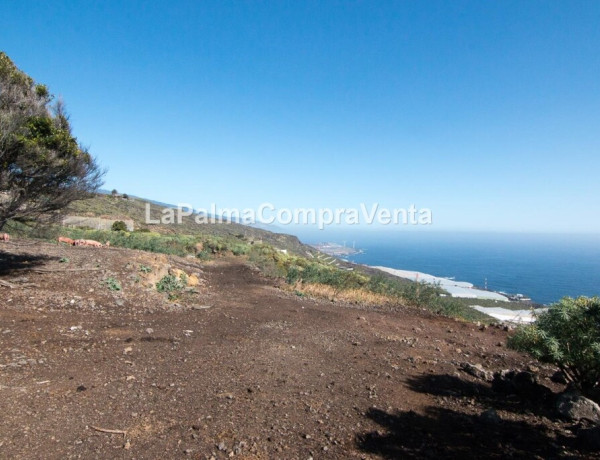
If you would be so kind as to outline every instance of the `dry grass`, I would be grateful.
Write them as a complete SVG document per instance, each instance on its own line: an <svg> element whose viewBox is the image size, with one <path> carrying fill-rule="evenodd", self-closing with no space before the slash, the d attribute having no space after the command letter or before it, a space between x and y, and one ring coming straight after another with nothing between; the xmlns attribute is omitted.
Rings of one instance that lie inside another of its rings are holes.
<svg viewBox="0 0 600 460"><path fill-rule="evenodd" d="M350 303L373 306L389 305L398 303L398 299L380 294L374 293L364 289L352 289L340 290L328 285L322 284L304 283L306 284L298 284L290 286L290 290L315 297L324 298L333 301L342 301Z"/></svg>

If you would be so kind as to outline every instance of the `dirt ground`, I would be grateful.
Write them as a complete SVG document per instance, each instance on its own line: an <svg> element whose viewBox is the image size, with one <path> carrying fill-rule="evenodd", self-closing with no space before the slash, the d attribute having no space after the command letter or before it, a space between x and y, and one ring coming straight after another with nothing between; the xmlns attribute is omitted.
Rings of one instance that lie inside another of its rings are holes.
<svg viewBox="0 0 600 460"><path fill-rule="evenodd" d="M596 455L577 446L573 424L556 417L549 402L495 393L489 382L461 370L462 363L480 364L488 371L530 368L554 393L563 389L548 379L553 370L505 347L506 332L435 316L415 308L376 309L298 296L234 257L207 263L125 249L70 247L27 240L0 244L0 315L0 458L200 458L282 459L358 458L564 458ZM173 300L151 287L171 266L197 276L200 282ZM119 282L121 290L111 290L111 279Z"/></svg>

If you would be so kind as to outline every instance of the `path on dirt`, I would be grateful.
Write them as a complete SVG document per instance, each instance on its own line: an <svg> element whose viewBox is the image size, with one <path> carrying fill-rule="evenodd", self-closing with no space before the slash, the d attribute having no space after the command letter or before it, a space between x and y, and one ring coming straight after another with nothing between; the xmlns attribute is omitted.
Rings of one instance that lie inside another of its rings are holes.
<svg viewBox="0 0 600 460"><path fill-rule="evenodd" d="M463 362L479 363L491 371L528 366L529 359L504 347L506 333L500 329L479 330L478 326L438 317L414 308L380 311L316 299L298 297L235 258L200 265L188 259L169 258L170 264L196 265L204 284L189 304L175 306L161 294L138 286L139 281L124 268L158 256L124 249L61 248L49 244L3 247L5 269L0 279L22 285L13 289L0 287L0 458L300 458L496 457L561 457L570 432L545 409L492 394L489 384L458 370ZM58 258L69 258L71 266L102 268L103 272L83 271L77 274L34 273L32 266L61 268ZM122 292L112 293L97 286L107 274L125 279ZM481 412L494 408L503 421L489 424L481 420ZM124 430L125 436L93 429ZM25 260L41 254L45 257L33 263ZM549 375L549 369L539 370L542 380Z"/></svg>

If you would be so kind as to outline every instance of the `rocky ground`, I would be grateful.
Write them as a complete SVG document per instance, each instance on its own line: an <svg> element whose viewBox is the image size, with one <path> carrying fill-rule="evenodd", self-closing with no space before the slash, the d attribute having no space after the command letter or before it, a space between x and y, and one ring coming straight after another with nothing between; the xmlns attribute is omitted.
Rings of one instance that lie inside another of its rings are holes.
<svg viewBox="0 0 600 460"><path fill-rule="evenodd" d="M485 328L432 315L414 308L375 309L296 296L277 281L266 278L236 257L202 264L195 260L114 248L75 248L23 239L0 244L0 458L240 458L244 459L375 458L521 458L596 457L576 436L585 423L561 419L554 410L554 395L565 388L549 380L553 370L505 348L506 333L502 328ZM194 282L174 300L152 287L171 269L183 270ZM507 369L527 370L528 385L516 386L492 384L493 373Z"/></svg>

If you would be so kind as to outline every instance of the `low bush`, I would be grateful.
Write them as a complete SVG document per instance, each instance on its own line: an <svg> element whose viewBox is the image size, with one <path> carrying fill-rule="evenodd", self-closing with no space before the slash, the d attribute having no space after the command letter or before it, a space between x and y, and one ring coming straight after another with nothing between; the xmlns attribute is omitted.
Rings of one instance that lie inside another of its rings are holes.
<svg viewBox="0 0 600 460"><path fill-rule="evenodd" d="M107 287L109 290L114 291L119 291L122 289L120 283L114 278L110 277L106 279L103 282Z"/></svg>
<svg viewBox="0 0 600 460"><path fill-rule="evenodd" d="M185 282L179 278L173 275L166 275L160 280L156 284L156 288L158 292L162 292L171 293L174 291L179 291L185 288Z"/></svg>
<svg viewBox="0 0 600 460"><path fill-rule="evenodd" d="M128 230L127 225L122 221L118 220L112 223L111 230L114 231L122 231L124 232Z"/></svg>
<svg viewBox="0 0 600 460"><path fill-rule="evenodd" d="M517 350L527 352L540 361L550 363L559 367L568 381L588 395L598 392L600 383L600 297L587 298L581 297L575 299L567 297L549 307L547 311L540 314L534 324L519 327L516 332L508 341L508 345Z"/></svg>

